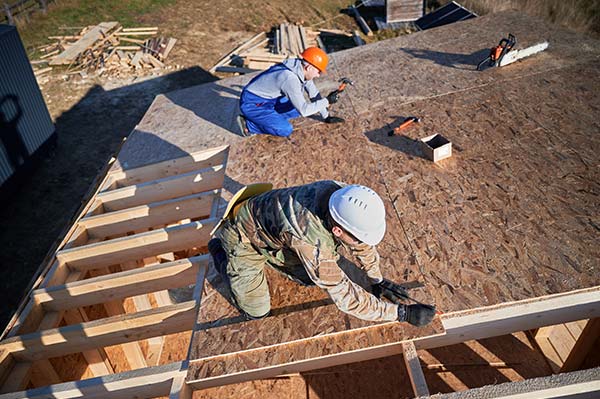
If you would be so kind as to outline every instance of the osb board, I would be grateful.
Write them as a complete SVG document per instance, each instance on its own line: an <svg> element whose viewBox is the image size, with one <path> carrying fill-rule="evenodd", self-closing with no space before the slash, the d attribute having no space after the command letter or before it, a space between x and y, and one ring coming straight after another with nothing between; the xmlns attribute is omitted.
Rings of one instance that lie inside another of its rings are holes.
<svg viewBox="0 0 600 399"><path fill-rule="evenodd" d="M431 324L425 327L418 328L405 323L394 322L376 325L347 333L330 334L314 337L309 340L303 340L293 341L269 347L262 347L252 350L197 360L190 362L187 378L189 380L197 380L254 370L258 368L281 365L326 356L407 340L426 335L433 335L443 331L440 320L436 318ZM325 314L323 318L333 318L340 312L332 308L332 316ZM279 326L262 326L266 328ZM255 334L262 330L256 329ZM298 325L302 325L300 319Z"/></svg>
<svg viewBox="0 0 600 399"><path fill-rule="evenodd" d="M376 397L403 398L414 397L402 354L379 359L348 364L314 370L286 377L253 381L200 390L194 393L194 399L201 399L232 397L251 398L256 397L277 398L282 397L323 399L332 398L363 398L368 399ZM422 350L418 353L430 393L444 393L480 387L501 382L517 381L549 375L551 372L542 354L536 350L524 333L520 332L515 334L474 341L468 341L462 344L428 350ZM503 362L505 367L498 366ZM438 365L445 365L444 369Z"/></svg>
<svg viewBox="0 0 600 399"><path fill-rule="evenodd" d="M599 148L595 115L600 103L588 79L597 70L595 64L584 63L539 74L531 74L495 85L451 94L398 107L391 104L359 115L341 126L311 125L295 132L291 139L256 136L235 147L231 156L238 161L229 169L230 185L269 180L278 188L328 178L369 185L383 196L388 213L388 231L380 248L383 274L400 282L418 279L426 288L418 291L419 299L435 303L442 312L462 310L597 285L600 281L597 260L600 254L595 242L598 236L597 199L598 179L593 169ZM337 320L341 313L331 305L330 314L322 307L301 310L286 317L288 328L275 318L208 329L196 336L194 359L316 335L331 330L359 328L353 321L344 325ZM190 373L191 379L286 362L298 355L282 352L271 358L265 350L260 357L232 356L226 360L198 362ZM414 139L439 132L455 143L455 156L437 165L423 158ZM425 122L390 138L386 133L405 116L414 114L416 109ZM300 304L317 299L304 296L308 289L283 286L282 292L294 292L293 300ZM303 346L304 356L320 356L319 347ZM272 295L272 305L277 309L285 295ZM208 301L200 316L209 315L214 307ZM572 99L565 110L562 96ZM271 279L272 287L280 283ZM402 179L411 172L411 179Z"/></svg>
<svg viewBox="0 0 600 399"><path fill-rule="evenodd" d="M203 296L198 322L202 332L196 335L191 358L201 358L310 337L321 334L341 331L375 324L346 315L335 307L324 291L316 287L301 287L276 273L268 271L273 316L259 321L245 322L226 298L227 293L219 276L211 269L206 290ZM235 148L233 156L238 160L238 166L229 173L231 182L259 181L260 177L269 175L269 180L279 187L330 178L352 183L368 184L379 192L385 189L372 179L378 172L368 153L363 153L369 142L362 134L348 134L346 126L320 133L299 134L290 140L284 140L263 136L258 136ZM318 157L313 155L314 164L302 165L302 157L315 148L320 148ZM360 162L346 163L346 157L352 155L359 156ZM295 160L288 169L277 166ZM251 154L264 154L255 157Z"/></svg>
<svg viewBox="0 0 600 399"><path fill-rule="evenodd" d="M372 141L372 153L377 159L418 260L411 269L434 295L436 303L446 312L528 298L597 285L600 280L597 268L600 251L595 243L598 238L598 177L594 170L600 145L597 134L600 125L594 117L600 104L588 77L598 69L593 63L503 83L502 87L478 89L372 113L365 118L365 131ZM436 165L422 158L415 140L438 132L454 143L454 156ZM399 115L411 115L416 107L423 122L398 136L387 137L388 125ZM394 277L401 280L406 262L387 256L385 246L405 244L406 236L387 235L381 248L382 256L391 263ZM407 182L395 183L407 172L414 176ZM562 98L570 98L570 106L565 108ZM389 217L391 227L399 220Z"/></svg>

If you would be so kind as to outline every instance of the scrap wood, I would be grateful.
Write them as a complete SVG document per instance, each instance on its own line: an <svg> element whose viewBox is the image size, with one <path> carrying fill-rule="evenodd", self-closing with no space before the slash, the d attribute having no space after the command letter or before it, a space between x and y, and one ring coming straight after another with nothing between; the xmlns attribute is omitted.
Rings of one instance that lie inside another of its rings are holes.
<svg viewBox="0 0 600 399"><path fill-rule="evenodd" d="M124 27L123 32L128 32L145 31L157 31L158 29L158 27L137 27L135 28L125 28Z"/></svg>
<svg viewBox="0 0 600 399"><path fill-rule="evenodd" d="M54 68L50 67L46 67L46 68L39 69L34 71L34 75L37 76L43 75L44 74L52 70Z"/></svg>
<svg viewBox="0 0 600 399"><path fill-rule="evenodd" d="M88 32L72 46L67 49L56 57L49 63L52 65L65 65L70 63L75 60L78 56L91 46L93 46L98 40L105 39L107 33L119 26L117 22L103 22L92 29Z"/></svg>

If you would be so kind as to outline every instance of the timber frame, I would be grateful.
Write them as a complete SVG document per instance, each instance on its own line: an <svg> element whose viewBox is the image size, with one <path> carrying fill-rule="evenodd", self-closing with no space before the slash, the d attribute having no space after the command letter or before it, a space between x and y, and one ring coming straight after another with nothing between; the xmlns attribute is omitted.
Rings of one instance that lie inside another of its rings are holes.
<svg viewBox="0 0 600 399"><path fill-rule="evenodd" d="M195 390L379 358L403 353L415 395L429 395L416 350L441 347L468 341L535 329L538 343L550 343L552 336L577 322L580 330L556 371L568 371L577 369L577 360L587 355L598 336L598 319L600 315L600 286L441 315L443 333L291 361L274 362L268 366L233 370L196 379L195 369L217 362L284 350L294 345L325 345L331 339L351 340L371 327L339 332L206 358L191 358L189 349L186 358L166 364L159 363L168 334L186 332L191 344L201 320L197 320L209 259L205 245L223 207L221 195L229 147L219 147L171 160L130 170L114 170L109 172L45 268L20 311L11 321L0 342L0 398L95 398L152 397L190 398ZM79 353L85 361L85 379L64 383L50 358ZM189 300L171 301L168 290L194 286ZM583 384L577 388L593 392L600 391L598 384ZM388 328L397 323L386 323L376 328ZM31 385L39 387L26 390Z"/></svg>

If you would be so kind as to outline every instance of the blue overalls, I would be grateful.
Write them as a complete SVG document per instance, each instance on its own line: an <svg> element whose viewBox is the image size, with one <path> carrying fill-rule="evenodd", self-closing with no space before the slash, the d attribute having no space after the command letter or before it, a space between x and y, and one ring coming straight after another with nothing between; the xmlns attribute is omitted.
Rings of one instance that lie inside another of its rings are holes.
<svg viewBox="0 0 600 399"><path fill-rule="evenodd" d="M246 120L249 132L254 133L270 134L278 136L287 137L292 133L293 129L291 123L287 120L301 116L286 96L283 95L274 99L268 99L255 95L244 88L240 98L240 109ZM282 64L276 64L264 72L253 78L246 87L262 76L284 70L288 68Z"/></svg>

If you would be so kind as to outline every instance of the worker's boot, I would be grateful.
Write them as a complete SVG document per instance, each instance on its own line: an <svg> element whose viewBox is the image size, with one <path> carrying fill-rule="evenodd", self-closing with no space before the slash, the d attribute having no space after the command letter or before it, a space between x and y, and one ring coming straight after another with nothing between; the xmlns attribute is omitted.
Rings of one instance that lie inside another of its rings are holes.
<svg viewBox="0 0 600 399"><path fill-rule="evenodd" d="M212 238L208 243L208 249L213 259L214 265L218 273L228 282L227 271L227 256L220 239L216 238Z"/></svg>
<svg viewBox="0 0 600 399"><path fill-rule="evenodd" d="M250 133L248 128L247 125L246 120L244 116L240 114L236 118L238 126L243 137L249 137L253 134L251 133Z"/></svg>

